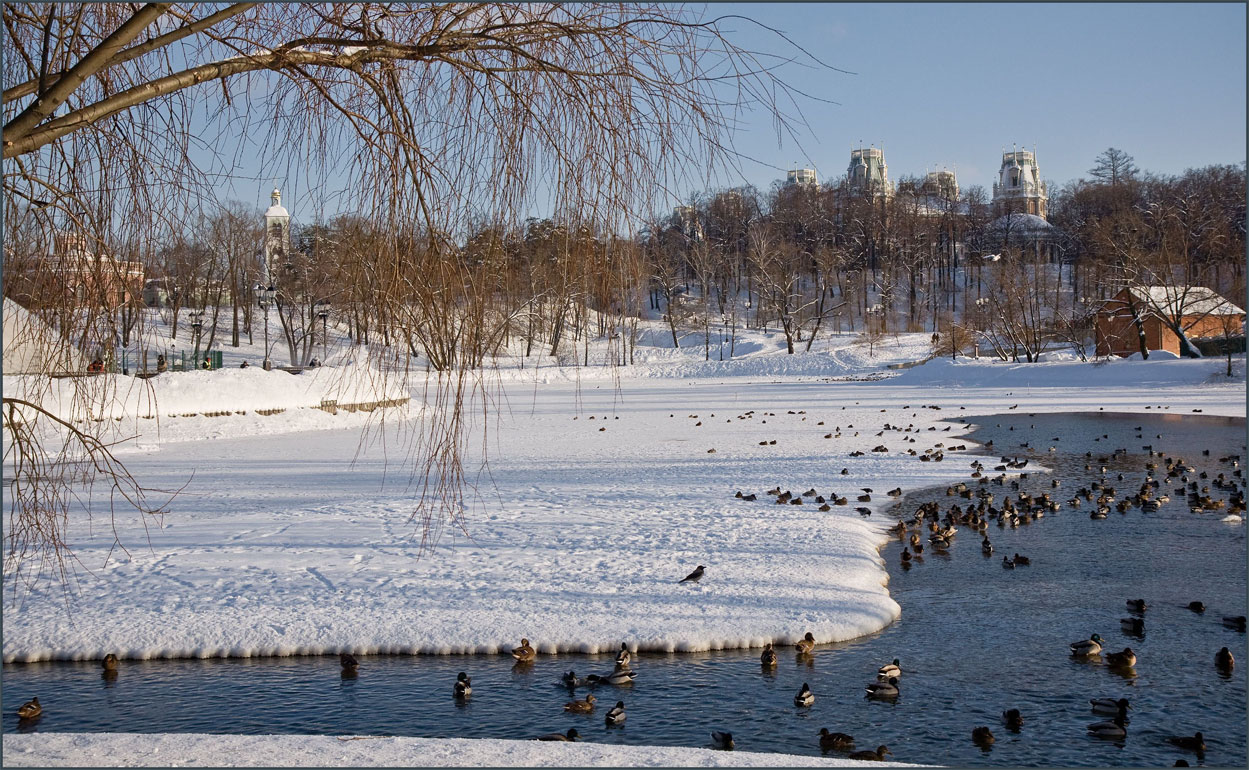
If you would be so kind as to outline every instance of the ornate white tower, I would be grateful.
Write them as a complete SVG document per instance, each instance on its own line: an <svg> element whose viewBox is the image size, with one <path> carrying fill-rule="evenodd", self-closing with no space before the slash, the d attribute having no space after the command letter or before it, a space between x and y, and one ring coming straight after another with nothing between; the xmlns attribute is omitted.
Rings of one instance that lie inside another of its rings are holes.
<svg viewBox="0 0 1249 770"><path fill-rule="evenodd" d="M1041 180L1034 152L1013 150L1009 152L1004 152L998 182L993 185L993 199L995 213L1000 216L1010 213L1032 214L1044 219L1047 215L1047 195L1045 183Z"/></svg>
<svg viewBox="0 0 1249 770"><path fill-rule="evenodd" d="M815 169L809 168L788 169L787 176L786 185L796 185L813 186L818 184L817 177Z"/></svg>
<svg viewBox="0 0 1249 770"><path fill-rule="evenodd" d="M894 191L889 179L882 149L875 148L852 150L847 175L848 188L859 194L869 194L873 196L891 197Z"/></svg>
<svg viewBox="0 0 1249 770"><path fill-rule="evenodd" d="M271 205L265 213L264 267L264 281L266 285L272 285L277 274L277 270L288 261L290 250L290 216L288 210L281 205L281 192L276 187L271 194Z"/></svg>

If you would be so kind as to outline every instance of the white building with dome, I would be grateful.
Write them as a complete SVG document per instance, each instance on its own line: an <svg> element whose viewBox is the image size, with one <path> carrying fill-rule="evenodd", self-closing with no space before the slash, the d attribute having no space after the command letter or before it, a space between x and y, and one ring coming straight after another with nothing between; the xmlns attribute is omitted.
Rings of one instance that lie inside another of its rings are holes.
<svg viewBox="0 0 1249 770"><path fill-rule="evenodd" d="M289 260L290 250L290 213L281 203L281 189L275 188L271 195L271 205L264 214L265 226L264 255L264 283L271 286L282 268Z"/></svg>
<svg viewBox="0 0 1249 770"><path fill-rule="evenodd" d="M1003 152L1002 163L999 174L999 181L993 185L993 202L995 215L1000 216L1015 213L1030 214L1046 220L1047 214L1047 196L1046 185L1041 179L1034 152L1013 150L1009 152Z"/></svg>

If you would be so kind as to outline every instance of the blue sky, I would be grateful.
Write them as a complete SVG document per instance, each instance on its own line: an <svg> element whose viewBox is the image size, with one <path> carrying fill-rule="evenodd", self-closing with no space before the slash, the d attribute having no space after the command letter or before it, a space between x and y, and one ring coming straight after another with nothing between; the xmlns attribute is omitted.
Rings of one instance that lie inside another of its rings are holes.
<svg viewBox="0 0 1249 770"><path fill-rule="evenodd" d="M799 90L839 104L804 99L800 105L811 130L800 132L801 148L787 137L779 144L771 119L760 110L744 116L736 141L739 151L763 162L742 161L741 175L726 176L714 188L750 183L765 191L793 165L814 165L822 182L844 174L852 147L884 146L891 179L941 168L956 169L961 187L980 184L988 191L996 177L1003 148L1036 149L1043 178L1057 186L1086 175L1096 156L1111 145L1130 153L1142 170L1170 175L1209 164L1237 164L1246 160L1246 7L1242 4L1139 3L1107 4L720 3L705 5L707 17L733 14L750 17L779 30L827 64L856 74L845 74L814 66L785 65L781 76ZM314 217L300 174L294 169L276 179L248 180L246 162L220 193L265 208L275 180L297 220ZM788 56L795 53L781 38L744 20L726 20L723 26L740 47ZM709 189L701 180L673 191L683 197Z"/></svg>
<svg viewBox="0 0 1249 770"><path fill-rule="evenodd" d="M780 148L770 122L760 114L737 139L738 149L781 169L797 162L816 166L822 181L845 173L852 147L883 144L891 179L939 167L957 168L960 185L992 186L1004 147L1036 148L1042 176L1058 185L1087 174L1096 155L1111 145L1129 152L1143 170L1169 174L1214 163L1240 163L1246 159L1246 8L1241 4L901 4L747 3L707 5L709 15L741 14L773 26L829 65L858 73L851 75L790 65L784 78L804 91L841 103L833 106L809 100L802 110L811 128L800 149L787 139ZM774 36L744 22L731 21L734 42L757 50L782 51ZM782 172L748 162L743 169L746 180L765 190Z"/></svg>

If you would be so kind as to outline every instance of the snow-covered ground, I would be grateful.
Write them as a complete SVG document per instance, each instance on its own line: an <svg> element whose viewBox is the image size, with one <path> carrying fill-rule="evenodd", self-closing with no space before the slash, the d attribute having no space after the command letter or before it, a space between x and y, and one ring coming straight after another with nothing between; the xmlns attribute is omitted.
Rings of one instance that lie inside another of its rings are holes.
<svg viewBox="0 0 1249 770"><path fill-rule="evenodd" d="M118 513L117 532L128 553L112 550L113 531L104 512L72 521L69 540L82 565L67 606L57 585L4 591L4 660L91 659L112 652L124 657L389 653L505 652L527 636L542 654L616 649L697 650L791 642L811 630L820 643L879 631L904 612L889 596L879 549L890 519L857 515L859 504L879 513L893 502L884 492L945 483L968 475L959 428L941 420L1002 412L1143 411L1245 415L1244 357L1234 378L1222 377L1225 360L1013 364L940 358L904 371L885 367L926 358L928 335L901 335L869 352L850 335L826 337L814 353L786 356L778 335L745 335L732 362L704 361L703 347L640 350L637 366L568 368L504 362L487 376L494 413L473 424L465 530L447 527L433 551L420 555L420 525L411 519L419 486L407 451L422 426L423 378L410 381L414 406L369 415L320 412L321 391L281 396L282 414L258 415L255 409L274 409L277 390L311 377L257 369L170 373L157 378L161 420L124 415L120 430L139 434L119 451L141 480L154 487L186 487L160 523ZM295 739L229 737L5 736L4 763L147 762L165 739L183 762L222 764L231 741L253 741L230 761L296 765L299 755L266 754ZM346 742L298 740L315 764L450 764L457 755L448 742L393 739ZM490 741L483 764L697 764L740 760L745 754L667 754L679 750L562 748L541 757ZM810 497L800 506L775 504L765 490L845 495L850 503L823 513ZM395 378L351 397L393 397ZM698 584L676 582L699 564L707 574ZM327 367L314 374L328 382L345 369ZM923 462L922 454L944 450L943 462ZM870 502L856 502L864 487L873 489Z"/></svg>
<svg viewBox="0 0 1249 770"><path fill-rule="evenodd" d="M393 767L542 767L864 767L870 763L841 758L684 748L525 741L356 736L265 736L198 734L66 734L6 735L3 750L4 766L118 766ZM870 765L921 766L886 761Z"/></svg>

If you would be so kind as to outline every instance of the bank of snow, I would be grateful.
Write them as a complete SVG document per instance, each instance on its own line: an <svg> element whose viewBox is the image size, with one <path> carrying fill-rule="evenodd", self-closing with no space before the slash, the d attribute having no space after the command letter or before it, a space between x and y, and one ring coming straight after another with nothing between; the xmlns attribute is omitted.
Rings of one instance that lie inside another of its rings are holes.
<svg viewBox="0 0 1249 770"><path fill-rule="evenodd" d="M3 766L80 767L104 764L125 767L166 767L189 766L232 767L755 767L861 767L869 763L840 758L689 748L524 741L355 736L172 734L110 734L56 733L4 736ZM916 766L886 761L892 766Z"/></svg>
<svg viewBox="0 0 1249 770"><path fill-rule="evenodd" d="M1007 411L1141 411L1168 406L1175 412L1245 415L1244 379L1218 376L1223 361L1118 361L1103 365L1064 361L1024 365L940 359L901 372L880 367L925 352L914 334L872 351L841 338L793 367L772 338L720 371L697 352L651 351L652 363L619 370L513 369L493 395L491 421L468 428L475 441L466 460L470 493L433 550L422 554L419 521L412 520L419 486L405 452L416 423L392 419L360 444L363 417L300 408L265 417L251 411L276 388L317 381L254 370L163 374L159 438L148 428L124 449L130 468L149 486L183 490L162 519L143 522L119 512L115 531L128 551L116 550L106 506L72 519L66 537L80 560L67 607L59 585L4 586L4 661L99 658L110 652L129 658L327 654L507 652L525 636L544 654L632 649L678 652L791 642L810 630L820 642L842 641L880 630L899 616L877 548L887 540L889 489L909 490L968 477L960 426L942 420ZM822 513L811 496L801 506L776 505L766 489L846 496L850 503ZM863 489L872 488L868 519L854 512ZM699 564L708 569L699 584L676 582ZM314 406L324 394L304 391L288 403ZM893 377L879 382L831 381L871 374ZM238 411L251 413L204 418L205 411ZM940 451L943 462L923 462L923 455ZM657 366L670 376L646 376Z"/></svg>

